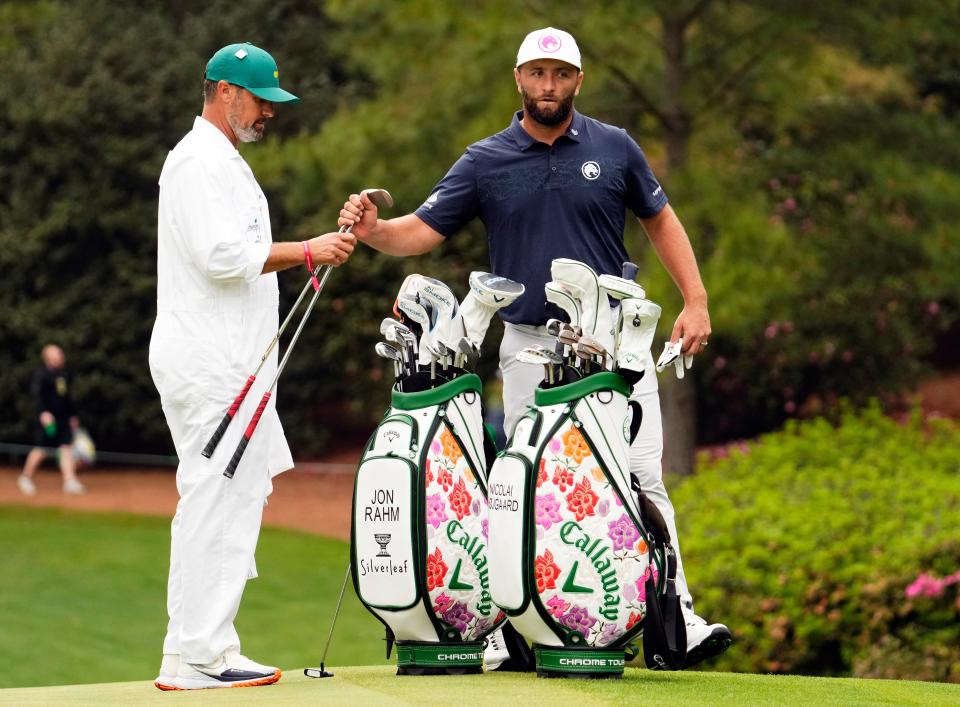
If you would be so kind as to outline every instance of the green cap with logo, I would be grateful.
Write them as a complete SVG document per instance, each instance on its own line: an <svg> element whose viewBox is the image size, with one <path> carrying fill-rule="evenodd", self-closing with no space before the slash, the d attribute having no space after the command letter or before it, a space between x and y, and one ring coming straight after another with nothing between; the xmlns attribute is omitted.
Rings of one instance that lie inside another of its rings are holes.
<svg viewBox="0 0 960 707"><path fill-rule="evenodd" d="M279 72L277 64L269 53L249 43L240 43L226 46L216 52L208 62L205 73L205 79L212 81L224 81L244 88L259 98L276 103L298 102L300 98L279 87Z"/></svg>

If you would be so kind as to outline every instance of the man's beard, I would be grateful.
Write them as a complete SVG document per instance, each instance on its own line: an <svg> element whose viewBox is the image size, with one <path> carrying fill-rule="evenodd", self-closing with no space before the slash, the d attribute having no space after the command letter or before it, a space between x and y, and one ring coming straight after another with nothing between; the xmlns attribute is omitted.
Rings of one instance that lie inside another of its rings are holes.
<svg viewBox="0 0 960 707"><path fill-rule="evenodd" d="M240 120L234 112L228 112L227 117L228 123L233 131L239 142L246 143L259 141L263 137L264 131L264 125L256 127L257 121L250 125L245 127L241 125Z"/></svg>
<svg viewBox="0 0 960 707"><path fill-rule="evenodd" d="M551 127L559 124L565 121L569 116L573 106L574 98L573 93L564 98L558 100L553 111L549 113L540 110L537 105L537 101L533 100L527 92L523 90L522 95L524 108L527 114L536 122L544 126Z"/></svg>

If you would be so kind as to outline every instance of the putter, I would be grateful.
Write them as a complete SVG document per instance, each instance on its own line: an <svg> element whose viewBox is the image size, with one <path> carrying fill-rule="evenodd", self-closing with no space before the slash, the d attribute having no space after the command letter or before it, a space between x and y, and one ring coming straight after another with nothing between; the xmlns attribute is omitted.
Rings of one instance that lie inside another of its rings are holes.
<svg viewBox="0 0 960 707"><path fill-rule="evenodd" d="M348 563L346 572L329 632L321 659L321 663L319 668L305 668L304 673L307 677L316 678L322 678L333 677L334 673L330 672L325 669L325 660L328 652L343 599L346 586L351 573L351 563Z"/></svg>
<svg viewBox="0 0 960 707"><path fill-rule="evenodd" d="M278 380L316 303L323 286L333 269L333 265L326 265L321 284L317 287L286 350L285 354L269 387L264 394L239 442L233 455L223 473L228 478L232 479L245 451L276 386ZM250 388L256 376L251 376L241 393L231 406L214 435L201 453L209 459ZM377 206L392 206L394 200L386 189L368 189L364 191ZM350 233L353 225L340 228L340 233ZM270 346L271 349L279 338L279 330L276 339ZM313 275L307 286L311 286Z"/></svg>

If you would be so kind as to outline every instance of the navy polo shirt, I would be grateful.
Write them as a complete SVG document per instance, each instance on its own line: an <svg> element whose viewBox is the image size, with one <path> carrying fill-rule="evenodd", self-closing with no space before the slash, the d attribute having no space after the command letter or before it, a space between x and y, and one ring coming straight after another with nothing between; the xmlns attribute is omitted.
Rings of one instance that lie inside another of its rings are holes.
<svg viewBox="0 0 960 707"><path fill-rule="evenodd" d="M655 216L668 201L638 144L623 130L575 112L569 128L551 146L535 140L520 126L521 110L507 129L469 146L415 214L443 237L451 237L476 216L483 222L487 232L492 272L522 282L526 287L525 295L499 313L505 321L519 324L542 325L551 317L560 317L560 310L545 302L543 285L550 280L550 262L563 256L585 262L599 273L620 274L623 261L628 259L623 237L627 207L640 219Z"/></svg>

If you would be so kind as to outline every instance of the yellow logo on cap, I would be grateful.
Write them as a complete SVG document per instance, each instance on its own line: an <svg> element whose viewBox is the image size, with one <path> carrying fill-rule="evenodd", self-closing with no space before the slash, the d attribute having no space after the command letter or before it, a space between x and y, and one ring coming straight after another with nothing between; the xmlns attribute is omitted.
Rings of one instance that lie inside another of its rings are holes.
<svg viewBox="0 0 960 707"><path fill-rule="evenodd" d="M279 73L278 70L276 71L274 71L274 77L277 78L279 77Z"/></svg>

